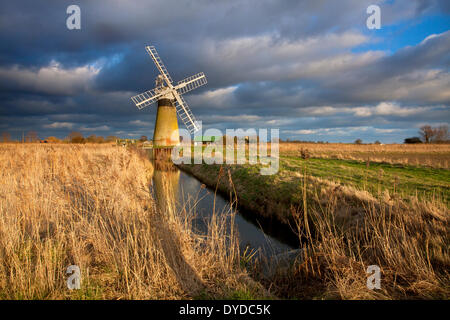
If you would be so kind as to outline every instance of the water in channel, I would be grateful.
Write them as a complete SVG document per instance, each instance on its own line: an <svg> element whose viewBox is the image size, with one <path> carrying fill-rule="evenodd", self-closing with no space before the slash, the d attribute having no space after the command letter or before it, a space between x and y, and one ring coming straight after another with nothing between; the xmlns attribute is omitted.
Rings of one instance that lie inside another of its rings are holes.
<svg viewBox="0 0 450 320"><path fill-rule="evenodd" d="M221 195L217 194L211 189L207 187L194 177L180 170L173 165L169 167L154 165L151 190L161 211L161 206L172 206L177 213L184 209L195 211L195 217L193 223L193 227L197 232L206 233L208 224L207 222L214 212L217 214L227 214L230 209L230 202ZM290 231L275 225L270 221L258 217L251 213L233 208L236 212L234 225L238 233L239 242L241 250L249 249L256 250L261 254L268 256L272 256L284 253L297 247L296 238Z"/></svg>

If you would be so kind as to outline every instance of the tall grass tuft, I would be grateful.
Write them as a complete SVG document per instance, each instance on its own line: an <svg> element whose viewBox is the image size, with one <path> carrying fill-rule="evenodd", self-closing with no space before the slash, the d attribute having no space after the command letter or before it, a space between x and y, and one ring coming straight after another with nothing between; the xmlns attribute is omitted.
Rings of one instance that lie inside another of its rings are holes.
<svg viewBox="0 0 450 320"><path fill-rule="evenodd" d="M450 271L449 231L450 213L446 205L441 201L423 201L412 197L408 203L398 199L382 198L369 200L360 200L358 205L353 204L353 208L359 207L359 212L352 208L343 215L342 194L338 189L329 189L326 201L309 203L307 213L302 211L294 214L301 229L299 235L305 234L307 228L311 227L313 236L304 241L301 253L289 272L275 274L269 281L274 294L287 298L350 299L450 299ZM366 271L369 265L378 265L381 269L381 289L370 290L366 284L368 275ZM309 226L302 220L308 216ZM315 193L314 189L307 192Z"/></svg>

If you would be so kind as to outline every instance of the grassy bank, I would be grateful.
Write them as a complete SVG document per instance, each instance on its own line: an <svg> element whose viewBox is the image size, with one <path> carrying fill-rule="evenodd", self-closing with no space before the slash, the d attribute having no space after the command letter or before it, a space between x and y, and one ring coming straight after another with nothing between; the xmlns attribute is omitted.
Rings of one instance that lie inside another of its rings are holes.
<svg viewBox="0 0 450 320"><path fill-rule="evenodd" d="M234 234L224 234L221 220L212 219L209 235L203 236L195 235L190 228L190 218L188 214L160 214L150 194L149 181L153 169L148 159L138 153L119 147L90 145L12 145L2 144L0 151L0 299L169 299L202 297L207 298L237 297L242 294L263 296L262 287L250 279L240 267L239 253ZM68 290L66 269L72 264L81 268L81 290Z"/></svg>
<svg viewBox="0 0 450 320"><path fill-rule="evenodd" d="M281 155L279 173L271 176L260 176L258 166L240 165L181 165L182 169L192 174L208 185L216 187L224 193L236 192L240 205L258 215L274 218L291 225L303 240L302 250L295 263L288 269L279 270L268 278L263 275L256 263L251 269L252 275L279 297L288 298L388 299L418 298L423 299L450 298L450 279L448 271L450 266L449 241L449 170L411 166L401 166L384 163L368 163L351 160L313 159L306 160L292 155ZM368 290L366 286L366 267L376 264L382 269L382 290Z"/></svg>
<svg viewBox="0 0 450 320"><path fill-rule="evenodd" d="M182 169L192 174L208 185L214 187L226 194L236 189L240 205L265 217L274 218L287 224L292 218L291 209L298 206L302 202L303 196L301 187L305 169L308 177L307 197L311 200L316 201L315 191L326 195L331 188L339 188L351 207L354 202L378 199L382 198L389 201L398 200L409 202L417 200L422 201L437 201L448 207L450 199L450 170L410 166L402 166L383 163L365 163L360 161L325 159L310 159L306 160L292 156L280 156L280 171L275 175L260 175L259 166L245 165L233 165L229 166L213 165L180 165ZM229 170L234 186L230 186L228 171Z"/></svg>

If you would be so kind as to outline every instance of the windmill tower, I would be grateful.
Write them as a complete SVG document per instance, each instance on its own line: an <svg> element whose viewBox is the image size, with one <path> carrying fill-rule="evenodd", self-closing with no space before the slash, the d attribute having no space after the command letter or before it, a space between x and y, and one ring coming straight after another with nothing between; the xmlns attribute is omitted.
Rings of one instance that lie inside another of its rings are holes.
<svg viewBox="0 0 450 320"><path fill-rule="evenodd" d="M180 81L175 85L167 70L157 52L154 46L146 46L146 50L151 57L157 68L160 74L156 77L155 88L135 96L131 98L138 109L141 109L150 105L157 101L158 105L156 120L153 139L154 155L155 159L162 158L169 159L171 152L171 148L179 144L179 134L178 130L177 113L191 134L199 130L199 126L194 116L188 106L182 95L207 83L206 77L203 72L199 73Z"/></svg>

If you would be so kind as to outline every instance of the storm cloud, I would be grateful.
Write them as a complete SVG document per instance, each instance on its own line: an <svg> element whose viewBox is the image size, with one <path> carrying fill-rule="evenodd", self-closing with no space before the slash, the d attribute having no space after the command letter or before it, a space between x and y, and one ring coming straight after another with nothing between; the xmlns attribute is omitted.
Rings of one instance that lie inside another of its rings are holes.
<svg viewBox="0 0 450 320"><path fill-rule="evenodd" d="M424 123L441 124L450 120L450 7L447 1L365 1L355 0L333 1L277 1L273 0L225 1L162 1L115 0L81 1L26 1L0 3L0 131L8 131L16 140L24 131L35 130L42 137L53 135L63 137L73 130L81 131L85 134L112 135L127 137L151 136L156 113L154 106L138 111L130 101L131 96L153 88L157 70L143 47L154 44L175 81L202 71L206 73L208 84L186 95L186 99L197 118L203 121L204 128L279 128L282 138L331 141L350 141L361 138L365 141L401 142L405 137L416 135L417 128ZM366 26L366 8L372 4L379 4L382 14L382 30L368 30ZM67 30L66 25L66 7L75 3L81 7L81 30Z"/></svg>

